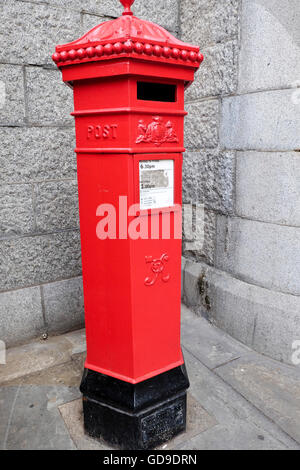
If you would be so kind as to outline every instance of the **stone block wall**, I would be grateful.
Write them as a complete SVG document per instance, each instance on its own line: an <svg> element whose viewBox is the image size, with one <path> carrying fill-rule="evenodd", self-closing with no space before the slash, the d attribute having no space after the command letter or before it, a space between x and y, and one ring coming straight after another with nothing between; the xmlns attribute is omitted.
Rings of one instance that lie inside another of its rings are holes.
<svg viewBox="0 0 300 470"><path fill-rule="evenodd" d="M76 166L74 124L70 114L73 110L72 91L62 83L61 74L50 59L56 45L74 40L101 22L120 16L123 8L118 0L0 0L0 38L2 46L0 52L0 169L0 339L12 346L45 333L56 334L83 326L83 308ZM138 0L135 5L135 12L140 17L157 22L174 33L178 35L178 0Z"/></svg>
<svg viewBox="0 0 300 470"><path fill-rule="evenodd" d="M181 4L181 29L184 39L190 40L197 33L206 58L196 81L188 93L188 109L191 113L187 121L186 142L189 150L185 156L184 198L203 203L215 223L205 227L205 238L209 239L209 244L204 242L202 251L184 251L183 278L183 299L187 304L238 339L253 348L278 360L291 363L293 342L300 339L300 156L300 3L296 0L216 0L190 2L183 0ZM191 2L193 13L187 10Z"/></svg>
<svg viewBox="0 0 300 470"><path fill-rule="evenodd" d="M184 245L183 253L187 257L196 261L203 261L210 265L215 265L215 250L217 219L218 214L228 215L233 213L234 195L235 161L235 152L222 146L220 139L220 117L223 101L223 97L236 94L238 86L238 54L239 34L240 0L181 0L180 5L181 37L188 42L199 44L204 55L205 59L192 86L186 92L186 108L189 114L186 120L185 144L187 151L184 156L183 175L184 184L183 195L183 202L187 204L205 204L205 214L204 243L202 249L193 249L187 241Z"/></svg>
<svg viewBox="0 0 300 470"><path fill-rule="evenodd" d="M205 58L195 82L186 92L187 109L183 179L183 199L185 203L204 204L204 242L201 247L191 244L185 231L182 286L183 299L189 306L246 344L276 359L290 363L293 341L300 338L300 224L299 155L300 65L299 61L300 33L300 2L295 0L135 0L134 9L137 16L157 22L182 39L200 45ZM60 74L50 59L56 44L71 41L101 22L120 15L122 8L118 0L1 0L0 7L2 47L0 53L0 338L11 346L45 333L54 334L83 326L83 310L78 212L74 126L70 113L73 107L71 90L62 83ZM202 223L196 229L200 234Z"/></svg>

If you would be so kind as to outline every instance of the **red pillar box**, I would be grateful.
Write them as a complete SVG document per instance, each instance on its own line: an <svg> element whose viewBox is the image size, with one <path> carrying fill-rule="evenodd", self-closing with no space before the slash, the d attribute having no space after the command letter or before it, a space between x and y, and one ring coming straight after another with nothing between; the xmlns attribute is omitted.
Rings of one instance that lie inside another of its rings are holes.
<svg viewBox="0 0 300 470"><path fill-rule="evenodd" d="M87 345L87 356L82 384L85 424L86 431L94 437L102 437L111 443L124 448L150 448L184 430L186 418L186 390L189 385L180 345L182 160L184 124L184 90L192 82L203 57L198 48L179 41L160 26L136 18L129 9L134 0L121 0L126 9L120 18L100 24L77 41L57 47L53 59L62 72L64 81L73 88L75 111L80 219Z"/></svg>

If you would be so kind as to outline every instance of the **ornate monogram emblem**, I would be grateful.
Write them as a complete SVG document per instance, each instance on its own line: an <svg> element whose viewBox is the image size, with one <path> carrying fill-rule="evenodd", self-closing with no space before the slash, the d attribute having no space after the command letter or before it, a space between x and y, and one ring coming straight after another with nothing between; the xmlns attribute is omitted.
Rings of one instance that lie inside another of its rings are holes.
<svg viewBox="0 0 300 470"><path fill-rule="evenodd" d="M147 256L145 257L146 263L151 263L151 267L152 275L146 278L144 282L146 286L153 286L156 282L160 275L163 282L168 282L170 279L170 274L163 274L166 266L165 263L169 261L169 257L167 254L163 254L160 259L155 259L154 260L152 256Z"/></svg>
<svg viewBox="0 0 300 470"><path fill-rule="evenodd" d="M159 116L154 116L151 123L147 125L145 124L144 120L139 120L138 126L139 134L138 138L136 140L137 144L144 142L149 143L154 143L157 147L166 142L175 143L179 142L178 138L174 129L172 121L163 122L163 119Z"/></svg>

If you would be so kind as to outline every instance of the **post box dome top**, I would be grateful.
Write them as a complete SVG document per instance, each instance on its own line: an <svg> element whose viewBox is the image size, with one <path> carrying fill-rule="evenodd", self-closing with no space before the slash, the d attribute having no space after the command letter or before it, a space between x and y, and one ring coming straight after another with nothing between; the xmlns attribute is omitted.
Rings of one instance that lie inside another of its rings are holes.
<svg viewBox="0 0 300 470"><path fill-rule="evenodd" d="M59 68L75 64L113 59L120 57L133 57L151 61L166 62L176 64L180 64L197 69L203 60L203 56L200 52L199 47L184 43L176 38L162 27L149 21L142 20L134 16L130 8L135 0L120 0L124 7L124 11L121 17L117 19L105 22L95 27L79 39L64 45L58 45L52 58Z"/></svg>

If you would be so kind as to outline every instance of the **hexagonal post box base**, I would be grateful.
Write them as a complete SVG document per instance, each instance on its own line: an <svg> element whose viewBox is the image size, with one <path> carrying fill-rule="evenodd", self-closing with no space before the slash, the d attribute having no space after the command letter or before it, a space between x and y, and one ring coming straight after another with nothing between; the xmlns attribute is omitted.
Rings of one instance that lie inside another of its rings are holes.
<svg viewBox="0 0 300 470"><path fill-rule="evenodd" d="M84 425L86 433L95 438L101 438L111 445L125 450L144 450L151 449L169 440L186 429L186 391L189 386L189 382L184 365L137 384L132 384L86 369L80 387L83 397Z"/></svg>

